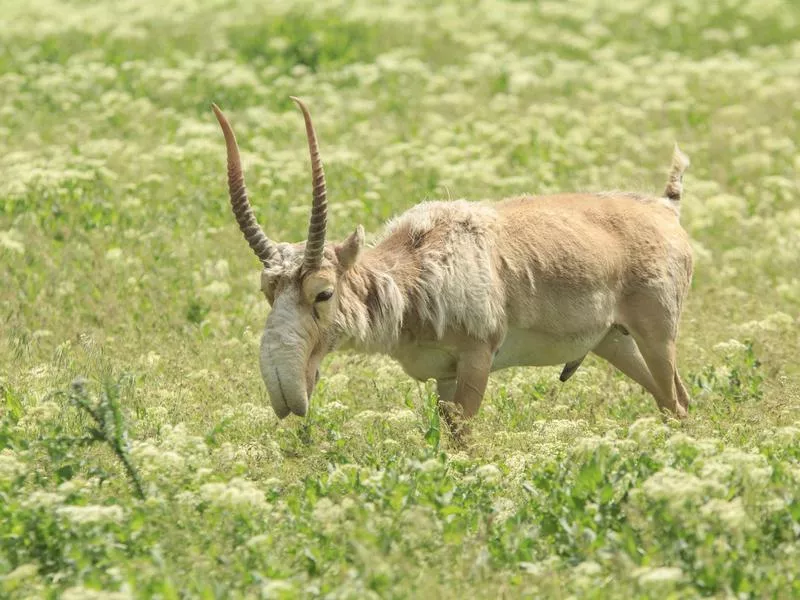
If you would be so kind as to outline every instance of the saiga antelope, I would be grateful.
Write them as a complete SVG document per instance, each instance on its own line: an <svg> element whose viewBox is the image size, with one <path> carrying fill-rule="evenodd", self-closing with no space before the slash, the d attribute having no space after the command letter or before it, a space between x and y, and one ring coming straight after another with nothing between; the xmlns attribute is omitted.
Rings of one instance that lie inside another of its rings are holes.
<svg viewBox="0 0 800 600"><path fill-rule="evenodd" d="M247 197L237 142L230 124L216 105L212 106L226 140L229 194L233 212L246 240L262 263L261 288L271 306L260 346L260 370L277 416L306 415L323 357L337 347L389 354L416 380L436 379L441 408L455 434L479 409L490 372L507 367L565 364L561 379L566 380L590 351L603 358L649 391L665 414L686 417L689 397L676 368L676 339L681 311L692 276L692 253L688 237L679 222L682 176L689 159L675 147L664 197L656 198L630 193L580 193L515 197L496 202L424 202L390 221L375 247L364 247L364 229L360 226L341 243L326 242L327 203L325 179L314 128L305 104L293 97L304 117L311 160L313 191L307 242L289 244L272 242L257 223Z"/></svg>

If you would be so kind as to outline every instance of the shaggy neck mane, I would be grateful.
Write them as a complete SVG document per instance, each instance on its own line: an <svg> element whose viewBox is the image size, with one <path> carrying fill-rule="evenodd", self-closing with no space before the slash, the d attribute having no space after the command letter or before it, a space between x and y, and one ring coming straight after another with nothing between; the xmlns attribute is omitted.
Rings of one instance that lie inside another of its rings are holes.
<svg viewBox="0 0 800 600"><path fill-rule="evenodd" d="M340 291L338 325L339 330L355 349L367 351L379 351L388 352L398 342L401 330L410 307L407 300L411 296L410 292L417 284L416 280L419 270L404 253L392 251L391 247L379 247L364 250L358 262L344 274Z"/></svg>
<svg viewBox="0 0 800 600"><path fill-rule="evenodd" d="M500 334L505 326L505 283L499 269L495 243L497 215L494 208L464 201L432 202L419 205L388 225L383 239L373 248L364 250L356 265L343 274L337 323L340 332L356 349L389 353L405 336L441 339L449 328L460 330L477 339L489 339Z"/></svg>

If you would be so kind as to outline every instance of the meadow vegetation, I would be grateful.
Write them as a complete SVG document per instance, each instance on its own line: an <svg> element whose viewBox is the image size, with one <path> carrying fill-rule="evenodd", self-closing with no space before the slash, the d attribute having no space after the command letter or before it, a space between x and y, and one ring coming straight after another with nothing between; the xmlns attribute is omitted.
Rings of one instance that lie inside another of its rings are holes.
<svg viewBox="0 0 800 600"><path fill-rule="evenodd" d="M800 111L800 4L787 0L478 1L347 0L253 3L240 0L124 0L113 3L0 0L0 451L0 598L234 598L797 597L800 592ZM590 358L567 384L558 383L558 368L510 370L493 375L469 448L456 447L438 424L433 384L416 384L385 358L338 354L327 359L308 419L275 419L258 371L257 348L268 306L259 289L259 266L237 229L226 201L223 139L209 107L213 100L225 110L240 137L252 200L265 231L283 242L303 239L310 200L309 168L302 119L288 95L303 97L313 113L328 174L331 236L341 240L358 222L374 233L386 219L422 200L578 190L662 191L674 141L693 159L686 177L682 219L693 240L697 266L679 343L680 367L694 400L686 423L662 422L651 397L602 361Z"/></svg>

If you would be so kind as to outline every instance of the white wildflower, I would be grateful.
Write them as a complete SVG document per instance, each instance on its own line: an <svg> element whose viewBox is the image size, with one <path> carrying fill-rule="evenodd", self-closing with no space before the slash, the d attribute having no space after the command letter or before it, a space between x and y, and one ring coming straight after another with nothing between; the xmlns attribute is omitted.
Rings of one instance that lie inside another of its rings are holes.
<svg viewBox="0 0 800 600"><path fill-rule="evenodd" d="M475 473L479 478L488 483L494 483L499 481L502 477L502 472L495 464L487 464L479 467L475 472Z"/></svg>
<svg viewBox="0 0 800 600"><path fill-rule="evenodd" d="M328 485L348 485L350 481L350 476L349 471L341 467L337 467L329 473L328 478Z"/></svg>
<svg viewBox="0 0 800 600"><path fill-rule="evenodd" d="M700 474L704 479L717 481L721 483L727 484L733 475L734 471L733 467L729 464L725 462L717 460L710 460L703 465Z"/></svg>
<svg viewBox="0 0 800 600"><path fill-rule="evenodd" d="M591 580L603 571L601 565L594 561L584 561L577 565L573 570L575 576L580 579L587 579Z"/></svg>
<svg viewBox="0 0 800 600"><path fill-rule="evenodd" d="M759 509L767 514L784 510L787 506L787 502L783 498L777 497L773 497L766 500L760 502Z"/></svg>
<svg viewBox="0 0 800 600"><path fill-rule="evenodd" d="M217 280L223 280L227 278L230 270L228 261L224 259L219 259L214 261L206 260L204 264L204 274L208 279Z"/></svg>
<svg viewBox="0 0 800 600"><path fill-rule="evenodd" d="M205 380L209 379L212 375L208 369L200 369L189 372L187 375L188 378L192 380Z"/></svg>
<svg viewBox="0 0 800 600"><path fill-rule="evenodd" d="M704 439L696 439L682 432L674 432L666 441L667 456L673 456L678 452L688 449L701 456L715 455L717 451L715 443L709 443L709 441L714 442L714 440Z"/></svg>
<svg viewBox="0 0 800 600"><path fill-rule="evenodd" d="M110 262L115 262L120 260L123 256L123 249L116 247L108 250L105 255L106 260Z"/></svg>
<svg viewBox="0 0 800 600"><path fill-rule="evenodd" d="M356 414L353 418L353 422L359 424L379 419L382 417L382 414L376 411L372 410L365 410Z"/></svg>
<svg viewBox="0 0 800 600"><path fill-rule="evenodd" d="M16 584L35 577L38 573L38 566L33 563L27 563L19 566L5 576L0 577L0 581L6 584L11 584L12 582Z"/></svg>
<svg viewBox="0 0 800 600"><path fill-rule="evenodd" d="M146 475L153 475L164 474L171 478L178 472L182 471L185 466L185 458L176 452L153 444L144 440L144 442L135 442L132 446L131 453L138 462L142 471Z"/></svg>
<svg viewBox="0 0 800 600"><path fill-rule="evenodd" d="M42 379L47 377L51 375L53 371L51 365L46 364L42 364L34 367L29 370L31 376L37 379ZM30 410L35 410L34 408Z"/></svg>
<svg viewBox="0 0 800 600"><path fill-rule="evenodd" d="M120 506L84 505L86 506L72 505L59 507L56 512L59 516L63 517L74 525L83 525L103 523L118 523L122 521L124 516L123 510Z"/></svg>
<svg viewBox="0 0 800 600"><path fill-rule="evenodd" d="M205 479L209 477L213 474L213 469L206 467L198 468L194 475L194 480L199 481Z"/></svg>
<svg viewBox="0 0 800 600"><path fill-rule="evenodd" d="M793 328L795 320L788 314L781 312L776 312L761 320L755 321L749 321L738 326L739 330L746 334L752 334L762 332L778 332L783 330Z"/></svg>
<svg viewBox="0 0 800 600"><path fill-rule="evenodd" d="M500 497L493 502L492 509L496 523L500 523L504 522L514 515L516 506L513 500L504 497Z"/></svg>
<svg viewBox="0 0 800 600"><path fill-rule="evenodd" d="M49 400L45 400L29 408L25 416L28 419L42 423L46 423L57 419L61 413L61 407L56 402Z"/></svg>
<svg viewBox="0 0 800 600"><path fill-rule="evenodd" d="M752 174L756 173L767 172L771 170L773 162L772 156L766 152L751 152L735 157L732 162L734 172L741 174Z"/></svg>
<svg viewBox="0 0 800 600"><path fill-rule="evenodd" d="M261 598L283 598L295 591L295 587L293 583L287 580L271 579L261 584Z"/></svg>
<svg viewBox="0 0 800 600"><path fill-rule="evenodd" d="M715 351L726 354L740 352L746 350L747 346L741 342L737 340L732 338L725 342L721 342L714 345L713 348Z"/></svg>
<svg viewBox="0 0 800 600"><path fill-rule="evenodd" d="M177 504L189 507L194 507L199 503L200 499L198 495L192 491L184 490L175 495L174 499Z"/></svg>
<svg viewBox="0 0 800 600"><path fill-rule="evenodd" d="M244 464L251 464L256 463L265 464L267 463L275 465L280 464L283 460L283 454L278 443L274 440L266 440L261 442L253 441L238 445L234 448L233 455L234 461L238 461Z"/></svg>
<svg viewBox="0 0 800 600"><path fill-rule="evenodd" d="M744 509L741 498L735 498L729 501L715 498L706 503L701 509L701 513L707 518L718 520L725 528L728 532L738 532L750 529L754 526L754 523L747 514Z"/></svg>
<svg viewBox="0 0 800 600"><path fill-rule="evenodd" d="M465 451L461 450L448 455L448 461L454 464L461 465L465 465L471 462L471 458Z"/></svg>
<svg viewBox="0 0 800 600"><path fill-rule="evenodd" d="M416 423L416 415L412 410L406 409L397 409L389 412L386 417L387 422L400 425L408 425Z"/></svg>
<svg viewBox="0 0 800 600"><path fill-rule="evenodd" d="M153 351L149 351L149 352L139 360L149 367L154 367L161 361L161 356L157 353Z"/></svg>
<svg viewBox="0 0 800 600"><path fill-rule="evenodd" d="M660 420L654 417L644 417L637 420L630 425L628 432L629 437L640 442L645 442L662 435L668 430L667 426Z"/></svg>
<svg viewBox="0 0 800 600"><path fill-rule="evenodd" d="M146 414L147 418L152 421L158 423L162 423L166 421L169 415L169 411L166 406L156 405L147 409ZM163 399L170 399L174 397L172 390L162 389L157 394Z"/></svg>
<svg viewBox="0 0 800 600"><path fill-rule="evenodd" d="M714 258L712 250L711 250L698 241L696 240L691 240L690 243L691 244L694 258L697 263L703 262L706 263L712 263Z"/></svg>
<svg viewBox="0 0 800 600"><path fill-rule="evenodd" d="M202 498L216 507L243 510L266 510L269 506L266 501L264 493L251 482L241 478L235 478L226 483L209 483L202 485L199 491Z"/></svg>
<svg viewBox="0 0 800 600"><path fill-rule="evenodd" d="M22 254L25 252L25 247L23 243L17 239L15 239L18 235L15 230L10 230L8 231L0 231L0 248L3 248L11 252Z"/></svg>
<svg viewBox="0 0 800 600"><path fill-rule="evenodd" d="M320 413L332 413L346 411L348 406L338 401L335 400L323 405L319 407ZM325 382L330 389L330 380ZM337 377L337 375L333 377Z"/></svg>
<svg viewBox="0 0 800 600"><path fill-rule="evenodd" d="M61 297L66 296L72 295L75 291L76 287L74 282L69 280L61 280L56 288L56 294Z"/></svg>
<svg viewBox="0 0 800 600"><path fill-rule="evenodd" d="M582 420L564 419L554 419L550 421L541 421L536 423L540 428L541 441L560 442L570 442L583 433L586 428L586 422Z"/></svg>
<svg viewBox="0 0 800 600"><path fill-rule="evenodd" d="M419 505L413 505L404 511L400 517L407 535L418 540L427 538L438 530L438 522L431 508Z"/></svg>
<svg viewBox="0 0 800 600"><path fill-rule="evenodd" d="M312 512L313 519L321 524L326 532L332 531L344 518L345 512L342 506L334 503L328 498L321 498L316 504Z"/></svg>
<svg viewBox="0 0 800 600"><path fill-rule="evenodd" d="M735 448L728 448L715 458L716 460L729 465L734 468L734 473L755 488L760 488L768 483L772 475L772 468L768 463L766 457L759 453L755 452L748 452Z"/></svg>
<svg viewBox="0 0 800 600"><path fill-rule="evenodd" d="M680 568L674 567L657 567L655 568L646 568L638 569L633 573L637 578L640 585L647 587L667 587L684 581L684 573Z"/></svg>
<svg viewBox="0 0 800 600"><path fill-rule="evenodd" d="M66 481L65 481L59 485L57 489L59 493L65 496L75 493L77 493L84 489L87 485L86 481L79 477L75 477L71 479Z"/></svg>
<svg viewBox="0 0 800 600"><path fill-rule="evenodd" d="M211 297L224 297L229 295L231 291L231 286L227 282L221 281L214 281L202 288L201 292L206 296Z"/></svg>
<svg viewBox="0 0 800 600"><path fill-rule="evenodd" d="M38 490L30 494L23 502L24 506L34 508L50 508L59 504L63 501L63 497L60 494Z"/></svg>
<svg viewBox="0 0 800 600"><path fill-rule="evenodd" d="M694 475L668 467L654 474L644 482L642 488L646 496L655 501L664 501L674 509L678 509L687 504L692 504L705 499L708 496L716 496L724 494L725 488L715 481L701 479Z"/></svg>
<svg viewBox="0 0 800 600"><path fill-rule="evenodd" d="M579 438L575 441L574 449L578 454L591 455L600 449L607 448L612 444L608 440L600 436L592 435L590 436L586 436Z"/></svg>
<svg viewBox="0 0 800 600"><path fill-rule="evenodd" d="M511 479L517 481L523 477L528 464L532 464L535 459L532 455L519 452L514 452L506 461L506 465L509 471L508 476Z"/></svg>
<svg viewBox="0 0 800 600"><path fill-rule="evenodd" d="M797 444L800 440L800 427L790 426L785 426L777 429L774 433L773 439L778 444L785 447Z"/></svg>
<svg viewBox="0 0 800 600"><path fill-rule="evenodd" d="M442 467L442 463L438 459L432 458L421 463L417 463L417 469L424 473L431 473L439 471Z"/></svg>
<svg viewBox="0 0 800 600"><path fill-rule="evenodd" d="M709 215L732 218L739 218L747 212L747 203L745 199L740 197L728 194L719 194L709 197L704 203L704 207L708 212Z"/></svg>
<svg viewBox="0 0 800 600"><path fill-rule="evenodd" d="M539 576L554 572L558 568L559 562L559 558L555 556L550 557L538 562L520 562L519 567L522 571L530 574Z"/></svg>
<svg viewBox="0 0 800 600"><path fill-rule="evenodd" d="M269 48L278 52L282 53L286 50L291 46L291 41L284 37L279 36L275 36L270 38L268 45Z"/></svg>
<svg viewBox="0 0 800 600"><path fill-rule="evenodd" d="M275 490L281 490L284 486L284 482L280 478L274 477L270 477L264 481L264 485L269 488ZM357 468L354 464L353 466L357 471Z"/></svg>
<svg viewBox="0 0 800 600"><path fill-rule="evenodd" d="M324 383L328 391L333 393L346 391L349 384L350 379L345 373L338 373L324 377ZM339 405L344 409L345 405L337 401L334 401L320 407L321 409L328 410L337 410Z"/></svg>
<svg viewBox="0 0 800 600"><path fill-rule="evenodd" d="M66 589L60 596L61 600L129 600L134 597L128 592L113 592L97 590L79 586Z"/></svg>
<svg viewBox="0 0 800 600"><path fill-rule="evenodd" d="M250 538L245 544L248 548L258 548L262 546L268 546L271 536L267 534L260 534Z"/></svg>
<svg viewBox="0 0 800 600"><path fill-rule="evenodd" d="M367 468L362 468L359 473L360 480L362 485L376 489L381 487L385 474L385 470L371 470Z"/></svg>
<svg viewBox="0 0 800 600"><path fill-rule="evenodd" d="M13 450L7 448L0 451L0 481L7 481L15 479L25 471L24 465L18 460Z"/></svg>

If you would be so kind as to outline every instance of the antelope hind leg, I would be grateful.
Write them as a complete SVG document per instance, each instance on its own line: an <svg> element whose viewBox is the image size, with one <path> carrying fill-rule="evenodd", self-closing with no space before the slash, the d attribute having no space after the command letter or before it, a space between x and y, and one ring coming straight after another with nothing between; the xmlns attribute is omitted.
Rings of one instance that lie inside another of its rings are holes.
<svg viewBox="0 0 800 600"><path fill-rule="evenodd" d="M677 332L677 316L681 312L674 307L664 306L664 299L652 293L648 293L630 298L627 312L631 333L652 377L655 388L652 392L660 410L664 413L682 419L687 416L688 394L679 377L677 369L676 344Z"/></svg>
<svg viewBox="0 0 800 600"><path fill-rule="evenodd" d="M643 387L652 395L656 395L658 391L652 375L633 338L617 329L612 329L592 352L604 359Z"/></svg>
<svg viewBox="0 0 800 600"><path fill-rule="evenodd" d="M566 382L577 370L585 359L586 355L574 361L566 363L559 378L561 382ZM625 336L629 335L628 330L623 325L615 324L609 334L609 336L616 332L618 332Z"/></svg>

